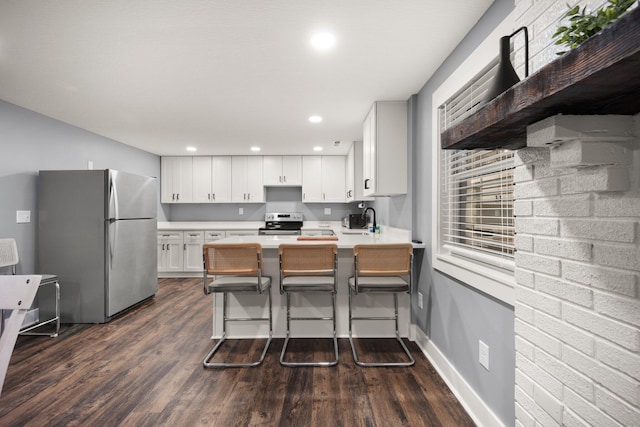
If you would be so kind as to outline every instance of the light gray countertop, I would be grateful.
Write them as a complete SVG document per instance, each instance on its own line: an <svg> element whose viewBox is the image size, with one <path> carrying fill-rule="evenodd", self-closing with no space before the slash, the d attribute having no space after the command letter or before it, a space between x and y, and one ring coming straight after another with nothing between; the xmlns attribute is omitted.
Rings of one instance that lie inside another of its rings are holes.
<svg viewBox="0 0 640 427"><path fill-rule="evenodd" d="M339 240L335 241L339 248L352 248L357 244L373 243L375 244L411 242L411 230L382 226L382 233L373 235L368 233L364 230L347 230L342 228L340 221L304 221L303 230L332 229ZM250 221L217 221L197 222L158 222L158 230L162 231L173 230L246 230L257 229L264 226L264 222ZM276 248L282 243L294 242L304 244L310 244L320 242L333 242L328 240L299 241L296 236L233 236L219 240L219 242L253 242L257 241L266 249ZM414 244L414 248L425 248L424 244Z"/></svg>

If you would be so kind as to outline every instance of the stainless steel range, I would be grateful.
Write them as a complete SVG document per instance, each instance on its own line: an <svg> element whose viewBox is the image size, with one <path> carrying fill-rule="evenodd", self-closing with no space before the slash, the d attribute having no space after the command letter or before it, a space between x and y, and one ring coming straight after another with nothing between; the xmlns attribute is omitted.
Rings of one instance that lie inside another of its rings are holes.
<svg viewBox="0 0 640 427"><path fill-rule="evenodd" d="M265 226L259 229L259 235L300 235L303 224L303 217L302 213L296 212L291 212L287 213L265 213Z"/></svg>

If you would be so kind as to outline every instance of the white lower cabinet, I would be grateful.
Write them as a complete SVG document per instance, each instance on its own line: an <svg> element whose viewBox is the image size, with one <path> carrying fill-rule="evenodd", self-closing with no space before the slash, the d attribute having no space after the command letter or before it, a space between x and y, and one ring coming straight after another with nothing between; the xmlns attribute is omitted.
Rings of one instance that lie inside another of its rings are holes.
<svg viewBox="0 0 640 427"><path fill-rule="evenodd" d="M185 231L183 237L184 263L184 271L194 271L203 272L203 267L202 248L204 241L204 231Z"/></svg>
<svg viewBox="0 0 640 427"><path fill-rule="evenodd" d="M214 231L205 231L205 243L210 243L221 239L226 237L226 231L221 231L218 230Z"/></svg>
<svg viewBox="0 0 640 427"><path fill-rule="evenodd" d="M180 272L184 270L183 249L183 233L180 231L165 231L161 232L158 232L157 244L158 250L158 272Z"/></svg>
<svg viewBox="0 0 640 427"><path fill-rule="evenodd" d="M159 277L201 277L203 270L203 244L213 242L229 236L238 235L258 235L258 229L242 230L178 230L158 231L158 269Z"/></svg>

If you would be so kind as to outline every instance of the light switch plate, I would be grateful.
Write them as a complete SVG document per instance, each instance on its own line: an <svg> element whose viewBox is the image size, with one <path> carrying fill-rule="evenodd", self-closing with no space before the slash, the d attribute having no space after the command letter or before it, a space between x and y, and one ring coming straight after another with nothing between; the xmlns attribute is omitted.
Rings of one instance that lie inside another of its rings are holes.
<svg viewBox="0 0 640 427"><path fill-rule="evenodd" d="M19 223L30 223L31 221L31 212L27 210L27 211L18 210L17 212L16 210L16 222Z"/></svg>
<svg viewBox="0 0 640 427"><path fill-rule="evenodd" d="M244 214L244 210L241 206L239 209L239 215L243 215Z"/></svg>

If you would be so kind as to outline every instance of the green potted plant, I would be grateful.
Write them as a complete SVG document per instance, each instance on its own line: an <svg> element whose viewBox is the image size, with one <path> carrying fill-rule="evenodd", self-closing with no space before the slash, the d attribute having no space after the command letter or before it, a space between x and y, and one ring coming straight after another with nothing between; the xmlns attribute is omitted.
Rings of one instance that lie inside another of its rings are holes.
<svg viewBox="0 0 640 427"><path fill-rule="evenodd" d="M563 45L571 49L575 48L587 39L612 23L625 13L635 2L635 0L608 0L608 5L600 8L588 14L585 6L581 10L579 4L572 8L568 5L569 9L563 18L569 18L569 24L560 26L553 36L556 40L555 45ZM556 54L561 55L567 51L561 51Z"/></svg>

